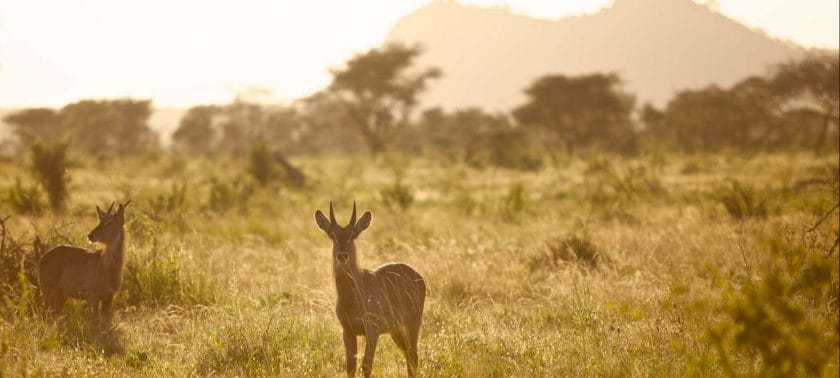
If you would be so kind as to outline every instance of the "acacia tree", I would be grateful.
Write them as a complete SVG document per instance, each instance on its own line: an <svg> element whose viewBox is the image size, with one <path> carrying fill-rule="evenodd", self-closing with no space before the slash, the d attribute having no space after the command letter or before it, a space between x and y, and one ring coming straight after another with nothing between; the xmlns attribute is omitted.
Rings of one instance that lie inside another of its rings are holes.
<svg viewBox="0 0 840 378"><path fill-rule="evenodd" d="M190 108L180 121L177 129L173 134L173 146L176 151L187 153L211 155L222 153L229 153L235 156L241 156L248 152L256 143L267 143L274 147L279 147L285 151L291 148L302 123L298 111L291 107L279 106L265 106L238 100L226 105L201 105Z"/></svg>
<svg viewBox="0 0 840 378"><path fill-rule="evenodd" d="M388 44L383 47L372 49L349 60L344 68L332 71L333 80L327 92L343 103L348 121L346 125L359 132L372 152L379 153L385 148L386 142L396 125L403 125L417 104L417 97L427 86L430 80L440 77L440 69L434 68L412 71L413 63L421 52L419 47L410 47L399 44Z"/></svg>
<svg viewBox="0 0 840 378"><path fill-rule="evenodd" d="M60 132L58 122L58 115L55 110L48 108L29 108L6 116L3 121L12 126L12 131L18 141L25 147L31 146L40 141L49 144L54 144L59 142Z"/></svg>
<svg viewBox="0 0 840 378"><path fill-rule="evenodd" d="M814 151L818 153L824 145L830 128L832 124L836 126L840 124L838 114L838 107L840 107L840 69L836 53L825 53L823 54L812 54L798 61L794 61L778 66L771 80L775 93L786 98L786 105L799 114L811 113L821 118L820 129L815 138L813 145Z"/></svg>
<svg viewBox="0 0 840 378"><path fill-rule="evenodd" d="M510 131L514 128L505 114L495 114L487 113L479 108L465 108L447 112L440 108L432 108L423 111L418 123L415 134L409 135L412 142L418 145L419 149L425 148L430 149L433 153L468 160L478 153L484 144L491 136Z"/></svg>
<svg viewBox="0 0 840 378"><path fill-rule="evenodd" d="M115 155L134 154L158 147L158 135L150 129L147 123L152 111L150 100L118 99L120 100L84 100L64 106L59 112L61 127L69 133L72 145L94 155Z"/></svg>
<svg viewBox="0 0 840 378"><path fill-rule="evenodd" d="M705 88L692 90L685 90L678 93L668 103L658 123L649 124L651 134L660 141L672 140L680 147L688 151L699 151L716 149L724 146L737 147L749 146L746 136L750 134L749 125L740 121L742 110L737 97L730 91L714 85ZM655 118L644 113L642 118Z"/></svg>
<svg viewBox="0 0 840 378"><path fill-rule="evenodd" d="M79 150L88 154L97 156L131 154L158 147L158 136L148 127L147 121L151 113L151 101L145 100L119 99L121 100L85 100L69 104L57 111L44 108L26 109L8 116L3 120L12 126L15 134L22 145L26 148L38 143L49 145L67 142L71 148Z"/></svg>
<svg viewBox="0 0 840 378"><path fill-rule="evenodd" d="M562 75L552 75L541 77L525 90L529 102L513 110L513 116L520 124L531 127L540 127L556 132L565 141L567 152L572 153L577 146L587 146L598 143L627 153L635 147L630 117L635 102L634 97L620 90L621 79L615 74L590 74L576 77L569 77Z"/></svg>
<svg viewBox="0 0 840 378"><path fill-rule="evenodd" d="M779 65L771 75L747 77L726 90L713 85L706 88L681 91L670 101L662 113L648 105L642 109L641 116L647 127L646 133L661 141L670 141L687 150L711 150L723 147L730 147L742 150L769 149L809 146L818 153L829 138L830 127L838 123L838 101L840 81L836 56L813 55L801 60Z"/></svg>
<svg viewBox="0 0 840 378"><path fill-rule="evenodd" d="M209 105L198 105L190 108L180 120L179 125L172 136L173 147L176 151L193 154L208 154L214 151L217 147L222 137L215 129L215 124L214 120L221 114L222 110L221 106Z"/></svg>

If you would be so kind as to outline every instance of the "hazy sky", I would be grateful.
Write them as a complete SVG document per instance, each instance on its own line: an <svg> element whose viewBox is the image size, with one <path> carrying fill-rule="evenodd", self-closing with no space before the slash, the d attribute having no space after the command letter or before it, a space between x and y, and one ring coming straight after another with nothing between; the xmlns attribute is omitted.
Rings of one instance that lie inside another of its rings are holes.
<svg viewBox="0 0 840 378"><path fill-rule="evenodd" d="M426 4L428 0L381 0L215 1L130 1L96 0L81 1L3 0L0 4L0 107L39 106L58 106L83 98L124 97L153 98L156 106L185 106L208 102L228 102L237 94L253 88L268 88L275 98L289 99L306 95L327 85L330 78L327 68L338 66L354 54L380 44L393 24L403 16ZM722 13L775 36L809 46L838 48L838 0L719 0L717 6ZM515 12L548 19L594 12L613 0L462 0L468 4L505 6Z"/></svg>

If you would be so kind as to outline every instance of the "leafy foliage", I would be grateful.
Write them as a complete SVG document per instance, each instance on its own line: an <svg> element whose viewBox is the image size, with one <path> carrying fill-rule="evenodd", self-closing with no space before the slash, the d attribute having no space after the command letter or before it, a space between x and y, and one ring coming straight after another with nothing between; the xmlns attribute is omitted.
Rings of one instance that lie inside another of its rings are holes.
<svg viewBox="0 0 840 378"><path fill-rule="evenodd" d="M209 304L214 302L215 298L208 282L199 275L187 272L184 266L182 249L172 245L160 245L158 241L153 238L146 238L151 241L148 248L136 249L134 254L130 255L125 268L124 286L121 295L126 304L134 306L141 305L157 305L164 306L175 303L181 305Z"/></svg>
<svg viewBox="0 0 840 378"><path fill-rule="evenodd" d="M736 219L759 218L766 218L768 215L768 207L767 198L761 193L751 186L735 181L731 181L729 188L720 189L718 195L718 199L724 206L729 214Z"/></svg>
<svg viewBox="0 0 840 378"><path fill-rule="evenodd" d="M404 183L403 178L404 173L399 170L395 173L393 182L381 190L380 192L383 201L386 205L397 207L404 210L410 207L414 202L414 194L410 187Z"/></svg>
<svg viewBox="0 0 840 378"><path fill-rule="evenodd" d="M34 241L32 250L28 249L25 244L14 237L7 224L9 217L0 218L0 316L9 316L24 317L33 315L38 305L38 298L37 263L42 253L46 252L46 247L38 238Z"/></svg>
<svg viewBox="0 0 840 378"><path fill-rule="evenodd" d="M41 184L46 192L53 211L60 211L63 209L68 196L67 186L69 179L67 176L68 165L67 148L67 144L59 144L49 147L39 144L35 144L32 148L32 168L34 175Z"/></svg>
<svg viewBox="0 0 840 378"><path fill-rule="evenodd" d="M238 99L228 105L203 105L190 108L181 120L177 129L173 134L173 146L176 151L189 154L209 155L228 154L235 156L244 156L252 151L252 146L270 141L274 148L293 149L304 124L298 111L291 107L281 106L265 106Z"/></svg>
<svg viewBox="0 0 840 378"><path fill-rule="evenodd" d="M333 81L328 90L329 94L339 99L344 106L346 122L363 137L371 151L375 153L382 152L396 125L404 123L417 103L417 97L426 87L429 81L440 76L440 71L435 68L429 68L416 73L408 72L421 51L418 47L410 47L399 44L388 44L381 48L374 48L349 60L343 69L333 70Z"/></svg>
<svg viewBox="0 0 840 378"><path fill-rule="evenodd" d="M633 108L634 98L620 90L621 81L616 74L592 74L573 77L558 75L549 75L538 79L525 90L529 102L513 110L513 115L520 124L544 128L554 131L565 140L567 152L573 152L574 148L591 146L597 144L621 152L634 152L633 135L630 117Z"/></svg>
<svg viewBox="0 0 840 378"><path fill-rule="evenodd" d="M210 182L210 188L208 202L208 207L212 210L218 212L224 212L232 208L236 207L242 212L246 211L248 201L254 191L252 184L247 180L233 180L229 181L215 177L211 177Z"/></svg>
<svg viewBox="0 0 840 378"><path fill-rule="evenodd" d="M837 136L831 137L830 132L833 125L835 134L840 123L840 116L837 111L840 106L840 60L836 53L813 53L803 59L786 63L777 67L772 79L773 92L785 100L783 104L790 109L785 114L807 115L814 114L810 117L817 126L817 131L813 136L812 146L816 152L820 151L827 141L836 140Z"/></svg>
<svg viewBox="0 0 840 378"><path fill-rule="evenodd" d="M756 356L760 362L755 373L762 376L787 376L800 375L819 376L830 375L830 365L836 362L840 339L838 291L840 271L836 257L826 255L797 231L781 229L775 235L767 238L756 266L755 275L741 277L733 282L723 284L727 289L727 297L720 311L727 316L710 329L710 336L720 352L725 365L731 366L731 349L747 356ZM833 369L836 375L836 364Z"/></svg>
<svg viewBox="0 0 840 378"><path fill-rule="evenodd" d="M249 163L248 170L251 175L256 179L257 183L264 186L278 175L277 168L274 163L270 152L264 143L258 143L253 146L249 155Z"/></svg>
<svg viewBox="0 0 840 378"><path fill-rule="evenodd" d="M524 184L520 182L516 182L509 187L507 193L501 198L500 205L500 211L503 219L510 220L514 220L528 209L530 203L527 190Z"/></svg>
<svg viewBox="0 0 840 378"><path fill-rule="evenodd" d="M40 214L46 207L42 199L42 193L39 187L35 185L27 185L22 182L19 177L16 177L14 184L7 188L4 200L13 211L18 214Z"/></svg>
<svg viewBox="0 0 840 378"><path fill-rule="evenodd" d="M771 75L747 77L727 89L713 85L706 88L682 91L669 101L664 111L660 111L647 104L642 110L642 119L647 127L646 132L650 143L662 143L687 151L711 151L728 148L746 151L809 147L818 152L822 150L827 141L837 140L838 124L837 109L840 105L838 83L838 59L836 55L819 54L807 56L801 60L779 65Z"/></svg>
<svg viewBox="0 0 840 378"><path fill-rule="evenodd" d="M198 154L208 154L218 149L225 136L220 133L217 118L222 118L222 108L212 105L192 106L181 119L178 127L172 135L173 147L176 151L197 155Z"/></svg>
<svg viewBox="0 0 840 378"><path fill-rule="evenodd" d="M31 146L37 143L47 143L51 144L61 142L57 139L61 134L58 114L55 110L48 108L29 108L17 112L4 117L3 122L12 126L12 130L15 135L23 146Z"/></svg>
<svg viewBox="0 0 840 378"><path fill-rule="evenodd" d="M591 236L586 231L580 234L576 234L563 238L557 238L549 240L544 251L528 260L527 265L532 270L543 269L547 267L551 268L555 268L564 263L577 264L581 264L587 268L596 268L600 265L610 260L607 257L595 243L591 240Z"/></svg>
<svg viewBox="0 0 840 378"><path fill-rule="evenodd" d="M25 148L37 144L53 145L66 144L84 153L100 157L137 154L158 147L158 136L146 125L151 112L151 101L124 99L121 100L85 100L69 104L57 111L43 108L25 109L6 117L5 121L12 125L14 132Z"/></svg>

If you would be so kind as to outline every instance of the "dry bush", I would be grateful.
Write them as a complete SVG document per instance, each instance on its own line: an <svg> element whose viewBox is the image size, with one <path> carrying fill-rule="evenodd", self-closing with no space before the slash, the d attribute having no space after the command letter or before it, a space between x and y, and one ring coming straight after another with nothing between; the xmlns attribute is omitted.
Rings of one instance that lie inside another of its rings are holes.
<svg viewBox="0 0 840 378"><path fill-rule="evenodd" d="M119 297L128 305L164 306L173 304L181 306L188 306L198 304L207 304L215 302L217 295L211 288L209 277L191 271L186 267L187 260L184 247L162 239L163 229L166 225L138 213L132 217L127 225L131 233L131 242L135 244L127 258L123 279L123 285Z"/></svg>
<svg viewBox="0 0 840 378"><path fill-rule="evenodd" d="M768 217L768 200L766 194L760 192L753 187L735 180L732 180L729 187L720 188L715 195L718 201L723 204L727 211L733 218L741 220L750 218L763 219Z"/></svg>
<svg viewBox="0 0 840 378"><path fill-rule="evenodd" d="M526 263L530 270L533 271L547 268L555 268L562 264L574 264L589 268L597 268L610 261L607 255L592 241L590 235L586 232L562 238L556 238L548 241L543 253L534 256Z"/></svg>
<svg viewBox="0 0 840 378"><path fill-rule="evenodd" d="M6 222L9 218L0 219L0 316L9 315L10 312L19 316L33 313L38 304L37 267L37 260L44 251L45 247L40 243L40 239L36 239L32 249L27 248L25 243L20 242L12 236L7 227Z"/></svg>
<svg viewBox="0 0 840 378"><path fill-rule="evenodd" d="M404 210L410 207L414 202L414 193L408 185L404 183L403 178L404 175L402 171L397 171L394 176L394 179L391 184L380 190L380 194L384 203L389 206L399 208Z"/></svg>
<svg viewBox="0 0 840 378"><path fill-rule="evenodd" d="M726 298L719 312L725 317L708 330L712 340L719 352L724 366L730 369L737 358L757 361L751 373L763 376L836 376L838 372L837 360L840 337L840 308L838 302L840 263L835 256L826 255L824 246L789 226L785 229L774 229L774 234L765 238L761 244L759 260L753 273L731 280L720 280Z"/></svg>
<svg viewBox="0 0 840 378"><path fill-rule="evenodd" d="M209 196L207 206L210 210L217 212L225 212L235 207L241 212L247 211L247 205L254 192L254 188L249 180L241 179L235 179L230 181L215 177L211 177L210 181Z"/></svg>
<svg viewBox="0 0 840 378"><path fill-rule="evenodd" d="M271 181L277 178L279 174L277 166L274 162L273 157L267 146L263 143L257 143L250 149L249 158L248 173L253 176L257 183L262 186L266 185Z"/></svg>
<svg viewBox="0 0 840 378"><path fill-rule="evenodd" d="M42 194L40 188L35 185L27 185L22 183L20 178L16 178L14 184L6 189L4 200L11 209L13 211L18 214L31 214L36 215L42 213L46 207L42 199Z"/></svg>
<svg viewBox="0 0 840 378"><path fill-rule="evenodd" d="M41 184L46 192L53 211L59 211L63 210L68 194L67 185L69 180L67 173L69 164L67 154L67 144L58 144L50 147L39 144L34 144L31 149L32 163L32 170L34 175Z"/></svg>

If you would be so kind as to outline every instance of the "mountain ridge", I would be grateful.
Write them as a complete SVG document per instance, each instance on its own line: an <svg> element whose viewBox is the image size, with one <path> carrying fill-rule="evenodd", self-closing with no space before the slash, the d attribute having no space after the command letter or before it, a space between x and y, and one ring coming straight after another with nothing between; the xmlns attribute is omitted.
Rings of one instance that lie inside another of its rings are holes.
<svg viewBox="0 0 840 378"><path fill-rule="evenodd" d="M729 85L749 75L761 74L773 65L802 55L807 50L790 42L778 40L689 0L618 0L612 5L592 14L547 20L512 13L505 9L470 6L451 1L433 2L404 17L393 26L385 41L422 45L425 51L417 63L437 66L443 70L444 77L432 86L424 98L424 105L451 108L478 106L489 110L506 111L525 100L522 90L538 77L548 74L573 75L606 71L617 72L624 80L626 90L637 95L640 101L662 105L678 90L704 86L710 84Z"/></svg>

